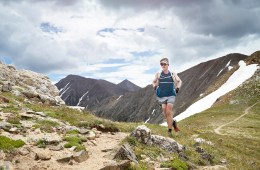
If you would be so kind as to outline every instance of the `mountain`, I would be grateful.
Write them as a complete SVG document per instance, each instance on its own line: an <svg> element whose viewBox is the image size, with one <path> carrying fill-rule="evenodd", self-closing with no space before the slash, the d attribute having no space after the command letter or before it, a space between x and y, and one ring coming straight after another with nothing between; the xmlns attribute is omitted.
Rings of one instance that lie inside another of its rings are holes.
<svg viewBox="0 0 260 170"><path fill-rule="evenodd" d="M92 108L99 104L101 101L108 97L122 95L130 91L130 90L126 88L128 87L132 90L137 87L137 86L132 83L128 81L124 81L118 85L112 83L104 80L98 80L84 77L76 75L68 75L68 76L61 80L57 83L55 84L58 88L60 91L59 93L61 97L65 102L67 105L74 106L81 106L89 108Z"/></svg>
<svg viewBox="0 0 260 170"><path fill-rule="evenodd" d="M204 96L212 90L213 86L218 87L225 82L228 78L238 67L238 63L240 60L244 60L248 58L248 56L242 54L234 53L219 58L201 63L178 74L182 80L183 84L176 100L174 108L175 116L182 112L195 101ZM95 115L107 118L118 121L122 121L131 122L129 121L138 122L162 123L164 118L163 114L161 112L161 107L157 101L152 87L149 84L147 87L143 88L136 92L128 93L118 99L117 97L108 98L92 109L92 111ZM219 85L214 83L219 82ZM223 81L216 81L221 80Z"/></svg>
<svg viewBox="0 0 260 170"><path fill-rule="evenodd" d="M118 84L116 85L118 86L125 89L129 91L133 91L131 92L135 91L137 91L142 88L138 86L129 81L130 80L125 79L125 80Z"/></svg>

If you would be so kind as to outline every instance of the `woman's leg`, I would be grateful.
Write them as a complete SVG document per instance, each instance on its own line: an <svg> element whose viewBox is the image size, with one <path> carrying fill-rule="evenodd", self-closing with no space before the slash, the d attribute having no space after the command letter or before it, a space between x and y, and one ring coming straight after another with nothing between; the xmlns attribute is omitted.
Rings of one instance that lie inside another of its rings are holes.
<svg viewBox="0 0 260 170"><path fill-rule="evenodd" d="M166 115L166 107L167 105L166 104L162 104L162 110L165 116L165 118L167 118Z"/></svg>
<svg viewBox="0 0 260 170"><path fill-rule="evenodd" d="M171 103L167 103L166 106L166 110L165 114L168 127L168 129L172 129L173 122L172 115L173 117L172 112L173 104Z"/></svg>

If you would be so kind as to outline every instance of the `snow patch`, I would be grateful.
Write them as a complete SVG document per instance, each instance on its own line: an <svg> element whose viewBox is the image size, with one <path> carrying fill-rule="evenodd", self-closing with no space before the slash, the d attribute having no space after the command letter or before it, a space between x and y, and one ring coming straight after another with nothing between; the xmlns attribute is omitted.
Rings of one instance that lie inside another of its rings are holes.
<svg viewBox="0 0 260 170"><path fill-rule="evenodd" d="M67 86L69 83L64 87L64 90L60 96L61 98L65 92L69 89L71 85L68 87Z"/></svg>
<svg viewBox="0 0 260 170"><path fill-rule="evenodd" d="M66 88L70 83L70 82L66 84L65 87L62 88L58 91L61 92L62 92L63 89L67 89Z"/></svg>
<svg viewBox="0 0 260 170"><path fill-rule="evenodd" d="M119 100L123 95L121 95L115 100Z"/></svg>
<svg viewBox="0 0 260 170"><path fill-rule="evenodd" d="M155 111L155 110L154 108L151 114L153 115Z"/></svg>
<svg viewBox="0 0 260 170"><path fill-rule="evenodd" d="M228 70L230 71L233 67L232 66L228 66Z"/></svg>
<svg viewBox="0 0 260 170"><path fill-rule="evenodd" d="M77 106L66 106L72 109L78 110L79 111L83 111L85 107Z"/></svg>
<svg viewBox="0 0 260 170"><path fill-rule="evenodd" d="M145 124L150 120L150 116L145 122Z"/></svg>
<svg viewBox="0 0 260 170"><path fill-rule="evenodd" d="M84 93L82 97L80 98L78 103L77 105L78 107L80 103L85 95L88 94L89 91L85 92L87 93Z"/></svg>
<svg viewBox="0 0 260 170"><path fill-rule="evenodd" d="M219 73L218 72L217 77L223 70L222 68Z"/></svg>
<svg viewBox="0 0 260 170"><path fill-rule="evenodd" d="M228 67L230 64L231 60L227 63L226 67Z"/></svg>

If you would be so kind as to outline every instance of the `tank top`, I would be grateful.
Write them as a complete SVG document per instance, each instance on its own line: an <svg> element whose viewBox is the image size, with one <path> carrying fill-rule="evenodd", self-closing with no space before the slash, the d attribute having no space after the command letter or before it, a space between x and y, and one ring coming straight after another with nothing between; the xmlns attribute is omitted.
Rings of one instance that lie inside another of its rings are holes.
<svg viewBox="0 0 260 170"><path fill-rule="evenodd" d="M162 70L159 80L159 87L160 92L158 96L159 97L163 97L176 96L176 93L174 87L173 79L170 70L166 75Z"/></svg>

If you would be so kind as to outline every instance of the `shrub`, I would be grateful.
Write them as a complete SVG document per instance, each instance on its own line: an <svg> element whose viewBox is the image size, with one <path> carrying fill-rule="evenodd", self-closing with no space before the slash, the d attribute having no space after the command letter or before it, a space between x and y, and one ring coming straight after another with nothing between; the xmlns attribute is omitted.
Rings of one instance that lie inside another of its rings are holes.
<svg viewBox="0 0 260 170"><path fill-rule="evenodd" d="M178 159L173 159L172 161L168 161L161 164L161 167L164 168L170 168L178 170L188 170L188 165L187 163L182 161Z"/></svg>
<svg viewBox="0 0 260 170"><path fill-rule="evenodd" d="M25 143L25 142L19 139L20 140L13 140L5 136L0 136L0 149L5 150L11 150L15 148L19 148L23 146Z"/></svg>

